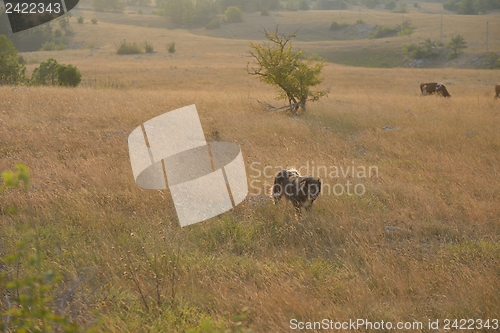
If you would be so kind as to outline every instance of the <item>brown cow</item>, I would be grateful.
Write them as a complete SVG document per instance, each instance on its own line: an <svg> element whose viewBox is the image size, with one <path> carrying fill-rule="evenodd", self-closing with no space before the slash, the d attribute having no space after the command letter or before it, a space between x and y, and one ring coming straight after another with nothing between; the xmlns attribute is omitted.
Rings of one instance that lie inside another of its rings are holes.
<svg viewBox="0 0 500 333"><path fill-rule="evenodd" d="M498 98L500 98L500 85L496 85L495 88L495 99Z"/></svg>
<svg viewBox="0 0 500 333"><path fill-rule="evenodd" d="M425 96L426 95L430 95L435 93L444 97L451 97L444 84L440 83L430 82L432 83L421 83L420 85L421 95Z"/></svg>

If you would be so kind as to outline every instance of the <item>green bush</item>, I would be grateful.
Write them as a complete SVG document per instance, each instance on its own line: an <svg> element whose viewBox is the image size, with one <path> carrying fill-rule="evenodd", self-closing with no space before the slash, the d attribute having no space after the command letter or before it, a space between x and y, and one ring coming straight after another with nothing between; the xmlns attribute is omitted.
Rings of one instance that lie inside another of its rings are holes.
<svg viewBox="0 0 500 333"><path fill-rule="evenodd" d="M214 17L206 26L205 28L210 30L211 29L215 29L220 28L221 22L220 24L220 19L218 17Z"/></svg>
<svg viewBox="0 0 500 333"><path fill-rule="evenodd" d="M416 8L420 8L420 4L419 6L418 2L414 2L413 6Z"/></svg>
<svg viewBox="0 0 500 333"><path fill-rule="evenodd" d="M145 52L146 53L154 53L154 46L150 43L147 41L145 41L143 45Z"/></svg>
<svg viewBox="0 0 500 333"><path fill-rule="evenodd" d="M98 20L97 22L97 18L92 18L91 20L92 24L97 24Z"/></svg>
<svg viewBox="0 0 500 333"><path fill-rule="evenodd" d="M143 53L142 49L137 43L133 42L128 42L124 39L117 48L117 54L122 55L137 54L141 54Z"/></svg>
<svg viewBox="0 0 500 333"><path fill-rule="evenodd" d="M493 52L489 52L487 56L483 60L487 68L493 69L498 68L500 68L500 58L497 53Z"/></svg>
<svg viewBox="0 0 500 333"><path fill-rule="evenodd" d="M67 47L67 45L63 43L56 43L55 41L51 41L43 44L41 48L42 51L51 51L58 50L56 51L65 50Z"/></svg>
<svg viewBox="0 0 500 333"><path fill-rule="evenodd" d="M81 16L77 18L77 21L79 24L83 24L84 22L84 18L85 17Z"/></svg>
<svg viewBox="0 0 500 333"><path fill-rule="evenodd" d="M81 78L82 76L78 69L75 67L71 65L60 65L57 70L58 78L58 83L60 86L64 86L75 87L81 82Z"/></svg>
<svg viewBox="0 0 500 333"><path fill-rule="evenodd" d="M438 56L440 54L436 50L437 44L429 39L427 39L423 45L411 44L407 44L403 45L403 50L410 58L417 59L430 58Z"/></svg>
<svg viewBox="0 0 500 333"><path fill-rule="evenodd" d="M81 74L77 68L71 65L67 65L59 64L54 58L50 58L46 61L41 63L39 67L35 68L32 74L30 82L31 85L50 85L69 86L76 87L81 81Z"/></svg>
<svg viewBox="0 0 500 333"><path fill-rule="evenodd" d="M228 23L242 22L243 20L242 13L241 9L235 6L228 6L224 13L225 21Z"/></svg>
<svg viewBox="0 0 500 333"><path fill-rule="evenodd" d="M329 30L332 31L336 31L341 30L347 27L349 27L349 24L345 22L340 23L340 24L335 21L333 21L330 26Z"/></svg>
<svg viewBox="0 0 500 333"><path fill-rule="evenodd" d="M393 27L387 26L376 26L376 27L375 31L372 32L369 37L372 38L383 38L385 37L397 35L398 31L398 29Z"/></svg>
<svg viewBox="0 0 500 333"><path fill-rule="evenodd" d="M176 52L175 43L176 42L172 42L168 44L167 43L167 48L169 53L174 53Z"/></svg>

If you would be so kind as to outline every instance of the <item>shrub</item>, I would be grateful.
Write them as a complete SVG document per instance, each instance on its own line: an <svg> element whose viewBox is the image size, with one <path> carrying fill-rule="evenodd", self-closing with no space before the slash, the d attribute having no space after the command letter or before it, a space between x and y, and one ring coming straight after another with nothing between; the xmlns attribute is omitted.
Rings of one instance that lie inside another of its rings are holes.
<svg viewBox="0 0 500 333"><path fill-rule="evenodd" d="M91 20L92 24L97 24L97 18L92 18Z"/></svg>
<svg viewBox="0 0 500 333"><path fill-rule="evenodd" d="M176 52L175 43L176 42L172 42L168 44L167 43L167 48L169 53L174 53Z"/></svg>
<svg viewBox="0 0 500 333"><path fill-rule="evenodd" d="M341 30L349 26L349 24L345 22L340 23L340 24L334 21L330 26L329 30L332 31L336 31Z"/></svg>
<svg viewBox="0 0 500 333"><path fill-rule="evenodd" d="M220 19L218 17L214 17L206 26L205 28L210 30L211 29L215 29L220 28Z"/></svg>
<svg viewBox="0 0 500 333"><path fill-rule="evenodd" d="M357 25L364 24L364 21L362 19L358 19L355 23Z"/></svg>
<svg viewBox="0 0 500 333"><path fill-rule="evenodd" d="M85 17L81 16L77 18L77 21L79 24L83 24L84 22L84 18Z"/></svg>
<svg viewBox="0 0 500 333"><path fill-rule="evenodd" d="M411 44L407 44L403 45L403 51L407 53L410 58L417 59L429 58L438 56L438 52L436 52L436 47L437 47L436 43L427 38L423 45Z"/></svg>
<svg viewBox="0 0 500 333"><path fill-rule="evenodd" d="M420 8L420 4L419 6L418 2L416 2L412 5L416 8Z"/></svg>
<svg viewBox="0 0 500 333"><path fill-rule="evenodd" d="M75 67L71 65L60 65L57 70L58 78L58 83L60 86L64 86L75 87L81 82L81 78L82 76L78 69Z"/></svg>
<svg viewBox="0 0 500 333"><path fill-rule="evenodd" d="M138 14L142 15L143 13L143 12L140 8L138 11Z"/></svg>
<svg viewBox="0 0 500 333"><path fill-rule="evenodd" d="M124 39L120 44L117 49L117 54L122 55L136 54L140 54L143 53L141 47L134 42L128 42Z"/></svg>
<svg viewBox="0 0 500 333"><path fill-rule="evenodd" d="M225 21L228 23L242 22L243 20L242 13L241 9L235 6L228 6L224 13Z"/></svg>
<svg viewBox="0 0 500 333"><path fill-rule="evenodd" d="M30 84L35 85L52 85L69 86L76 87L81 81L81 74L77 68L71 65L58 64L56 60L50 57L47 61L40 63L40 66L34 69L30 82Z"/></svg>
<svg viewBox="0 0 500 333"><path fill-rule="evenodd" d="M372 32L369 37L372 38L382 38L394 35L397 35L399 29L388 26L376 26L376 27L375 31Z"/></svg>
<svg viewBox="0 0 500 333"><path fill-rule="evenodd" d="M260 14L261 12L261 16L269 16L269 10L266 8L262 8L264 9L261 9Z"/></svg>
<svg viewBox="0 0 500 333"><path fill-rule="evenodd" d="M500 57L494 52L489 52L487 56L483 60L486 67L491 69L498 68L500 67Z"/></svg>
<svg viewBox="0 0 500 333"><path fill-rule="evenodd" d="M42 51L49 51L60 50L64 50L67 48L66 44L62 43L56 43L55 41L51 41L43 44L41 48Z"/></svg>
<svg viewBox="0 0 500 333"><path fill-rule="evenodd" d="M152 44L146 41L145 41L143 45L145 52L146 53L154 53L154 48Z"/></svg>

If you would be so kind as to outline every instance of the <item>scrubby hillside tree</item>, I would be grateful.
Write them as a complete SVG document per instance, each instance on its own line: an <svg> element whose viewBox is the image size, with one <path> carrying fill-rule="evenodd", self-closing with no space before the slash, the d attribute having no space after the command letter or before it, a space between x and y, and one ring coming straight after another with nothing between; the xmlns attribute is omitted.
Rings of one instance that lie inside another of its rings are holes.
<svg viewBox="0 0 500 333"><path fill-rule="evenodd" d="M250 53L255 62L254 67L249 68L250 64L247 65L247 72L257 77L262 81L268 84L279 88L278 99L284 99L288 101L287 110L296 113L300 107L304 112L307 101L316 101L327 93L321 90L315 91L310 90L322 82L321 71L324 66L324 60L319 62L315 62L311 59L303 60L301 59L303 52L293 50L291 40L297 34L285 35L279 34L277 28L274 33L264 32L267 39L270 43L256 44L250 43L251 48Z"/></svg>
<svg viewBox="0 0 500 333"><path fill-rule="evenodd" d="M459 35L456 36L451 38L451 39L446 46L446 48L451 50L452 52L449 57L451 60L451 58L455 58L460 54L464 51L463 50L467 48L467 43L463 36Z"/></svg>
<svg viewBox="0 0 500 333"><path fill-rule="evenodd" d="M126 5L124 0L93 0L92 3L93 6L96 11L103 11L119 13L123 13L125 9Z"/></svg>
<svg viewBox="0 0 500 333"><path fill-rule="evenodd" d="M0 35L0 85L9 84L16 84L22 82L24 79L25 68L24 65L19 63L19 59L17 50L12 42L4 35Z"/></svg>

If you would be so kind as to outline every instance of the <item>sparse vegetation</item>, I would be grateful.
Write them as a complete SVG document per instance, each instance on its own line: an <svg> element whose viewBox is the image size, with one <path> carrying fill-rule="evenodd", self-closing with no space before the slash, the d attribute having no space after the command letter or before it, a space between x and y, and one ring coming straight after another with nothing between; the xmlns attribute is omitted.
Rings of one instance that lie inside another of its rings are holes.
<svg viewBox="0 0 500 333"><path fill-rule="evenodd" d="M142 54L144 49L135 42L127 42L125 39L118 45L117 50L117 54L122 55L138 54Z"/></svg>
<svg viewBox="0 0 500 333"><path fill-rule="evenodd" d="M145 51L145 53L154 53L154 47L150 42L146 41L145 41L143 45L143 47Z"/></svg>
<svg viewBox="0 0 500 333"><path fill-rule="evenodd" d="M350 26L348 23L344 22L340 23L340 24L335 21L333 21L330 26L329 30L332 31L338 31Z"/></svg>
<svg viewBox="0 0 500 333"><path fill-rule="evenodd" d="M403 45L403 49L406 54L411 58L415 59L419 59L436 57L440 54L437 51L437 42L427 39L422 45L414 44L407 44Z"/></svg>
<svg viewBox="0 0 500 333"><path fill-rule="evenodd" d="M79 24L83 24L84 22L84 18L85 17L81 16L77 18L77 21Z"/></svg>
<svg viewBox="0 0 500 333"><path fill-rule="evenodd" d="M98 20L97 22L97 18L92 18L91 21L92 24L97 24Z"/></svg>
<svg viewBox="0 0 500 333"><path fill-rule="evenodd" d="M383 26L376 26L374 31L370 34L370 38L383 38L397 35L398 33L398 29L397 27Z"/></svg>
<svg viewBox="0 0 500 333"><path fill-rule="evenodd" d="M175 53L176 51L176 46L175 42L172 42L167 44L167 49L169 53Z"/></svg>

